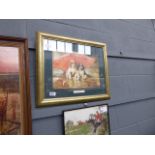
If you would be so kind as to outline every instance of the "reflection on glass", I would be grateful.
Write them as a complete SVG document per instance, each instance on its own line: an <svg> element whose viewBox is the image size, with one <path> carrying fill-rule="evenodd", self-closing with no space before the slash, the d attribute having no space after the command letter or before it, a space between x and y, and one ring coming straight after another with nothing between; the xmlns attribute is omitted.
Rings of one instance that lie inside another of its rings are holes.
<svg viewBox="0 0 155 155"><path fill-rule="evenodd" d="M45 39L43 41L43 48L44 50L48 50L48 41L49 40Z"/></svg>
<svg viewBox="0 0 155 155"><path fill-rule="evenodd" d="M72 49L72 43L65 43L66 53L72 53L73 52Z"/></svg>
<svg viewBox="0 0 155 155"><path fill-rule="evenodd" d="M87 55L91 55L91 47L89 46L85 46L85 54Z"/></svg>
<svg viewBox="0 0 155 155"><path fill-rule="evenodd" d="M51 51L56 51L56 41L54 40L49 40L48 43L48 49Z"/></svg>
<svg viewBox="0 0 155 155"><path fill-rule="evenodd" d="M78 53L80 54L84 54L84 45L78 45Z"/></svg>
<svg viewBox="0 0 155 155"><path fill-rule="evenodd" d="M65 43L61 41L57 41L57 51L60 52L65 52Z"/></svg>

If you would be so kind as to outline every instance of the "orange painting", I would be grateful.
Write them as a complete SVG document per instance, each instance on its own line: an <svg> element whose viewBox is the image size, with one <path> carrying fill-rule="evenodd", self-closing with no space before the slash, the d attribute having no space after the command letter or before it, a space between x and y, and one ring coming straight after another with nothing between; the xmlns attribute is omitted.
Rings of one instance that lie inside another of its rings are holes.
<svg viewBox="0 0 155 155"><path fill-rule="evenodd" d="M96 57L94 56L90 56L82 54L75 53L69 53L53 52L53 56L52 54L53 59L52 63L53 73L52 78L53 76L53 88L56 89L86 89L100 87L100 86L99 65Z"/></svg>
<svg viewBox="0 0 155 155"><path fill-rule="evenodd" d="M21 109L20 102L19 83L19 53L18 48L14 47L0 47L0 134L6 134L8 135L13 134L13 135L22 133L21 132Z"/></svg>

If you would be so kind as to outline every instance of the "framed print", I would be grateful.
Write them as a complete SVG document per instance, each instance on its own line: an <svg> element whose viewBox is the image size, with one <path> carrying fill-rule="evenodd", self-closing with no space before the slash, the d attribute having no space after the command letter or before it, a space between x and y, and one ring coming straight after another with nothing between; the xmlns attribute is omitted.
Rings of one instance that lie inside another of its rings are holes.
<svg viewBox="0 0 155 155"><path fill-rule="evenodd" d="M110 133L109 122L108 105L100 105L102 106L97 106L86 108L79 109L67 111L64 112L64 131L65 135L109 135Z"/></svg>
<svg viewBox="0 0 155 155"><path fill-rule="evenodd" d="M27 39L0 36L0 135L16 135L31 134L31 117L30 96L29 79L28 54Z"/></svg>
<svg viewBox="0 0 155 155"><path fill-rule="evenodd" d="M83 40L61 36L39 32L37 34L37 105L40 106L57 105L82 102L101 100L110 98L109 86L108 67L107 57L106 44L102 43Z"/></svg>

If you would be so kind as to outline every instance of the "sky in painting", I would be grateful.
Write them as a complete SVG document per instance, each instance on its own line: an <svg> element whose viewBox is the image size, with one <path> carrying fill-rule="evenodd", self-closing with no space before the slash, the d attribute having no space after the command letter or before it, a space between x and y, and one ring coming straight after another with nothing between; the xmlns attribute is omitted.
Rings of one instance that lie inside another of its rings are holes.
<svg viewBox="0 0 155 155"><path fill-rule="evenodd" d="M94 114L97 112L95 111L100 111L101 113L106 112L107 112L107 106L98 106L94 107L82 109L71 111L65 113L65 123L69 120L73 121L76 126L77 122L77 121L82 120L80 121L85 121L89 119L89 114Z"/></svg>
<svg viewBox="0 0 155 155"><path fill-rule="evenodd" d="M15 73L17 73L19 69L19 65L18 54L18 48L14 47L0 47L0 74Z"/></svg>

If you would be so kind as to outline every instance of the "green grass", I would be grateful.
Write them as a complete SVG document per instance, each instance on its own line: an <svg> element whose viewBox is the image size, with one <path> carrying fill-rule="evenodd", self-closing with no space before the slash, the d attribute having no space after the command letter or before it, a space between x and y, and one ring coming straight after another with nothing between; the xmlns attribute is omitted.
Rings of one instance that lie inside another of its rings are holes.
<svg viewBox="0 0 155 155"><path fill-rule="evenodd" d="M74 126L68 130L66 130L66 134L71 135L85 135L90 134L90 133L92 129L91 130L91 125L86 123L85 124L76 126Z"/></svg>
<svg viewBox="0 0 155 155"><path fill-rule="evenodd" d="M101 124L97 129L96 133L93 133L93 129L94 129L93 125L92 125L89 123L85 123L81 125L72 126L71 124L71 126L67 128L66 126L65 131L65 133L68 135L90 135L94 134L101 135L107 135L109 133L108 130L108 118L106 114L102 114L104 115L104 123Z"/></svg>

